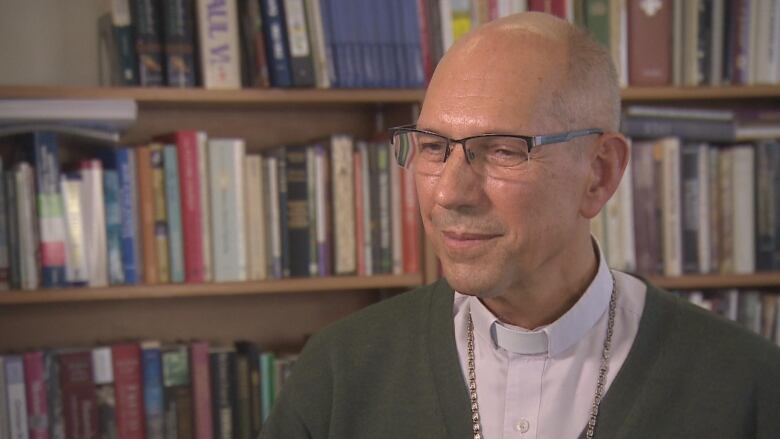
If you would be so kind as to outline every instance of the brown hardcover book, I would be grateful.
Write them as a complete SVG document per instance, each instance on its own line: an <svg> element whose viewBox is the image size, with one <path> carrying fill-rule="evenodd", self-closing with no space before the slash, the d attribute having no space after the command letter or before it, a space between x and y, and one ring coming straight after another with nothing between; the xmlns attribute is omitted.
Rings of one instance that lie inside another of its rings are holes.
<svg viewBox="0 0 780 439"><path fill-rule="evenodd" d="M628 34L629 56L629 83L633 86L662 86L671 84L672 37L672 0L660 0L653 2L638 0L628 0Z"/></svg>
<svg viewBox="0 0 780 439"><path fill-rule="evenodd" d="M658 184L655 179L654 148L654 141L647 141L643 142L635 142L632 146L631 167L632 165L634 199L646 201L634 203L635 241L637 268L638 273L649 275L657 274L660 263L660 233L657 212L658 208L655 203Z"/></svg>
<svg viewBox="0 0 780 439"><path fill-rule="evenodd" d="M92 356L90 351L79 351L59 354L59 360L60 382L62 395L67 439L97 439L99 430L97 401L93 379L92 362Z"/></svg>
<svg viewBox="0 0 780 439"><path fill-rule="evenodd" d="M151 149L147 146L141 146L136 151L136 158L138 182L138 203L140 212L143 255L144 267L143 266L144 282L147 284L154 284L158 283L157 260L155 242L154 199L154 193L152 185L151 154Z"/></svg>

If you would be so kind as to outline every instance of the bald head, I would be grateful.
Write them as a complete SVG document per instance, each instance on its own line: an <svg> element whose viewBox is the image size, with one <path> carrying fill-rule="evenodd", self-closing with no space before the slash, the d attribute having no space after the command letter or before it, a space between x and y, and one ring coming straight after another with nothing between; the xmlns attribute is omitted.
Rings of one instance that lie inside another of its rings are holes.
<svg viewBox="0 0 780 439"><path fill-rule="evenodd" d="M487 124L473 118L492 118L492 126L473 127L483 132L522 128L529 134L540 134L594 127L609 131L617 131L619 122L620 100L616 74L609 53L585 32L552 15L532 12L509 16L484 25L462 38L449 50L436 69L427 93L423 113L447 111L461 114L442 114L455 126L471 117L470 123ZM496 117L504 122L496 122Z"/></svg>

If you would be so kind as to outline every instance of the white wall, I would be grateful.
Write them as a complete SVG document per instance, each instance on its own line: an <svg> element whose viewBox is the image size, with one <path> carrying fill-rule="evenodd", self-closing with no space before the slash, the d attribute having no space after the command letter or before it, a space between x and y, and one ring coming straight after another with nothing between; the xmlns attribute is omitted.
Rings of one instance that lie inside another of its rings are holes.
<svg viewBox="0 0 780 439"><path fill-rule="evenodd" d="M98 0L0 0L0 85L24 85L39 84L62 85L98 85L98 43L97 34Z"/></svg>

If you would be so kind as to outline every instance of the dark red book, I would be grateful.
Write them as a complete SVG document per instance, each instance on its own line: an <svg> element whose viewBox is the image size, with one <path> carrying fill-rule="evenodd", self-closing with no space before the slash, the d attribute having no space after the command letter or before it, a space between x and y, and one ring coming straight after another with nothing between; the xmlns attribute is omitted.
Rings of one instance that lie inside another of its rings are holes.
<svg viewBox="0 0 780 439"><path fill-rule="evenodd" d="M418 22L419 28L421 49L426 82L430 81L433 73L434 67L432 56L432 36L428 27L426 0L417 0Z"/></svg>
<svg viewBox="0 0 780 439"><path fill-rule="evenodd" d="M208 206L201 206L200 176L199 171L199 161L205 158L198 156L198 133L194 131L178 131L172 135L177 149L180 191L181 195L181 215L184 243L185 282L189 283L204 282L204 275L202 220L201 208L208 208Z"/></svg>
<svg viewBox="0 0 780 439"><path fill-rule="evenodd" d="M194 435L195 439L212 439L213 435L212 408L212 401L210 383L210 367L209 346L208 342L202 341L196 341L191 344L190 348L191 378L193 407L194 429Z"/></svg>
<svg viewBox="0 0 780 439"><path fill-rule="evenodd" d="M560 18L567 19L566 0L528 0L528 10L531 11L542 12L554 15Z"/></svg>
<svg viewBox="0 0 780 439"><path fill-rule="evenodd" d="M662 86L671 84L672 70L672 0L659 0L651 5L644 1L638 0L628 0L628 23L629 83L633 86Z"/></svg>
<svg viewBox="0 0 780 439"><path fill-rule="evenodd" d="M421 269L420 244L420 237L421 233L419 217L419 210L413 173L403 169L401 178L402 214L403 246L403 265L405 273L419 273Z"/></svg>
<svg viewBox="0 0 780 439"><path fill-rule="evenodd" d="M136 343L126 343L112 346L112 353L116 406L116 420L118 437L124 439L145 439L145 433L141 356L140 346Z"/></svg>
<svg viewBox="0 0 780 439"><path fill-rule="evenodd" d="M91 351L78 351L59 354L60 382L67 439L98 439L99 424L95 386L93 381L92 360Z"/></svg>
<svg viewBox="0 0 780 439"><path fill-rule="evenodd" d="M29 435L29 439L48 439L48 414L44 359L43 352L39 351L25 353L23 357L27 411Z"/></svg>

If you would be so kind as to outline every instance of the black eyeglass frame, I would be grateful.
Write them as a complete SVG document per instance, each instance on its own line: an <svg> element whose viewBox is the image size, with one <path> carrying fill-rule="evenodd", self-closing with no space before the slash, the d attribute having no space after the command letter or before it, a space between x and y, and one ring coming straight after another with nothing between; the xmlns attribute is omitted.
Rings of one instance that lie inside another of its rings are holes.
<svg viewBox="0 0 780 439"><path fill-rule="evenodd" d="M453 139L438 133L426 130L417 129L415 124L411 124L390 128L391 142L392 143L397 132L416 132L424 134L433 135L447 140L447 147L444 155L443 162L446 162L453 149L452 145L457 143L462 146L466 159L470 164L471 160L465 145L468 140L476 138L493 137L505 137L523 139L528 146L528 153L530 154L533 148L549 144L564 143L576 138L582 137L595 134L602 135L604 131L597 128L593 128L546 135L530 136L511 134L487 133L467 137L460 139ZM398 160L397 153L394 147L394 153Z"/></svg>

